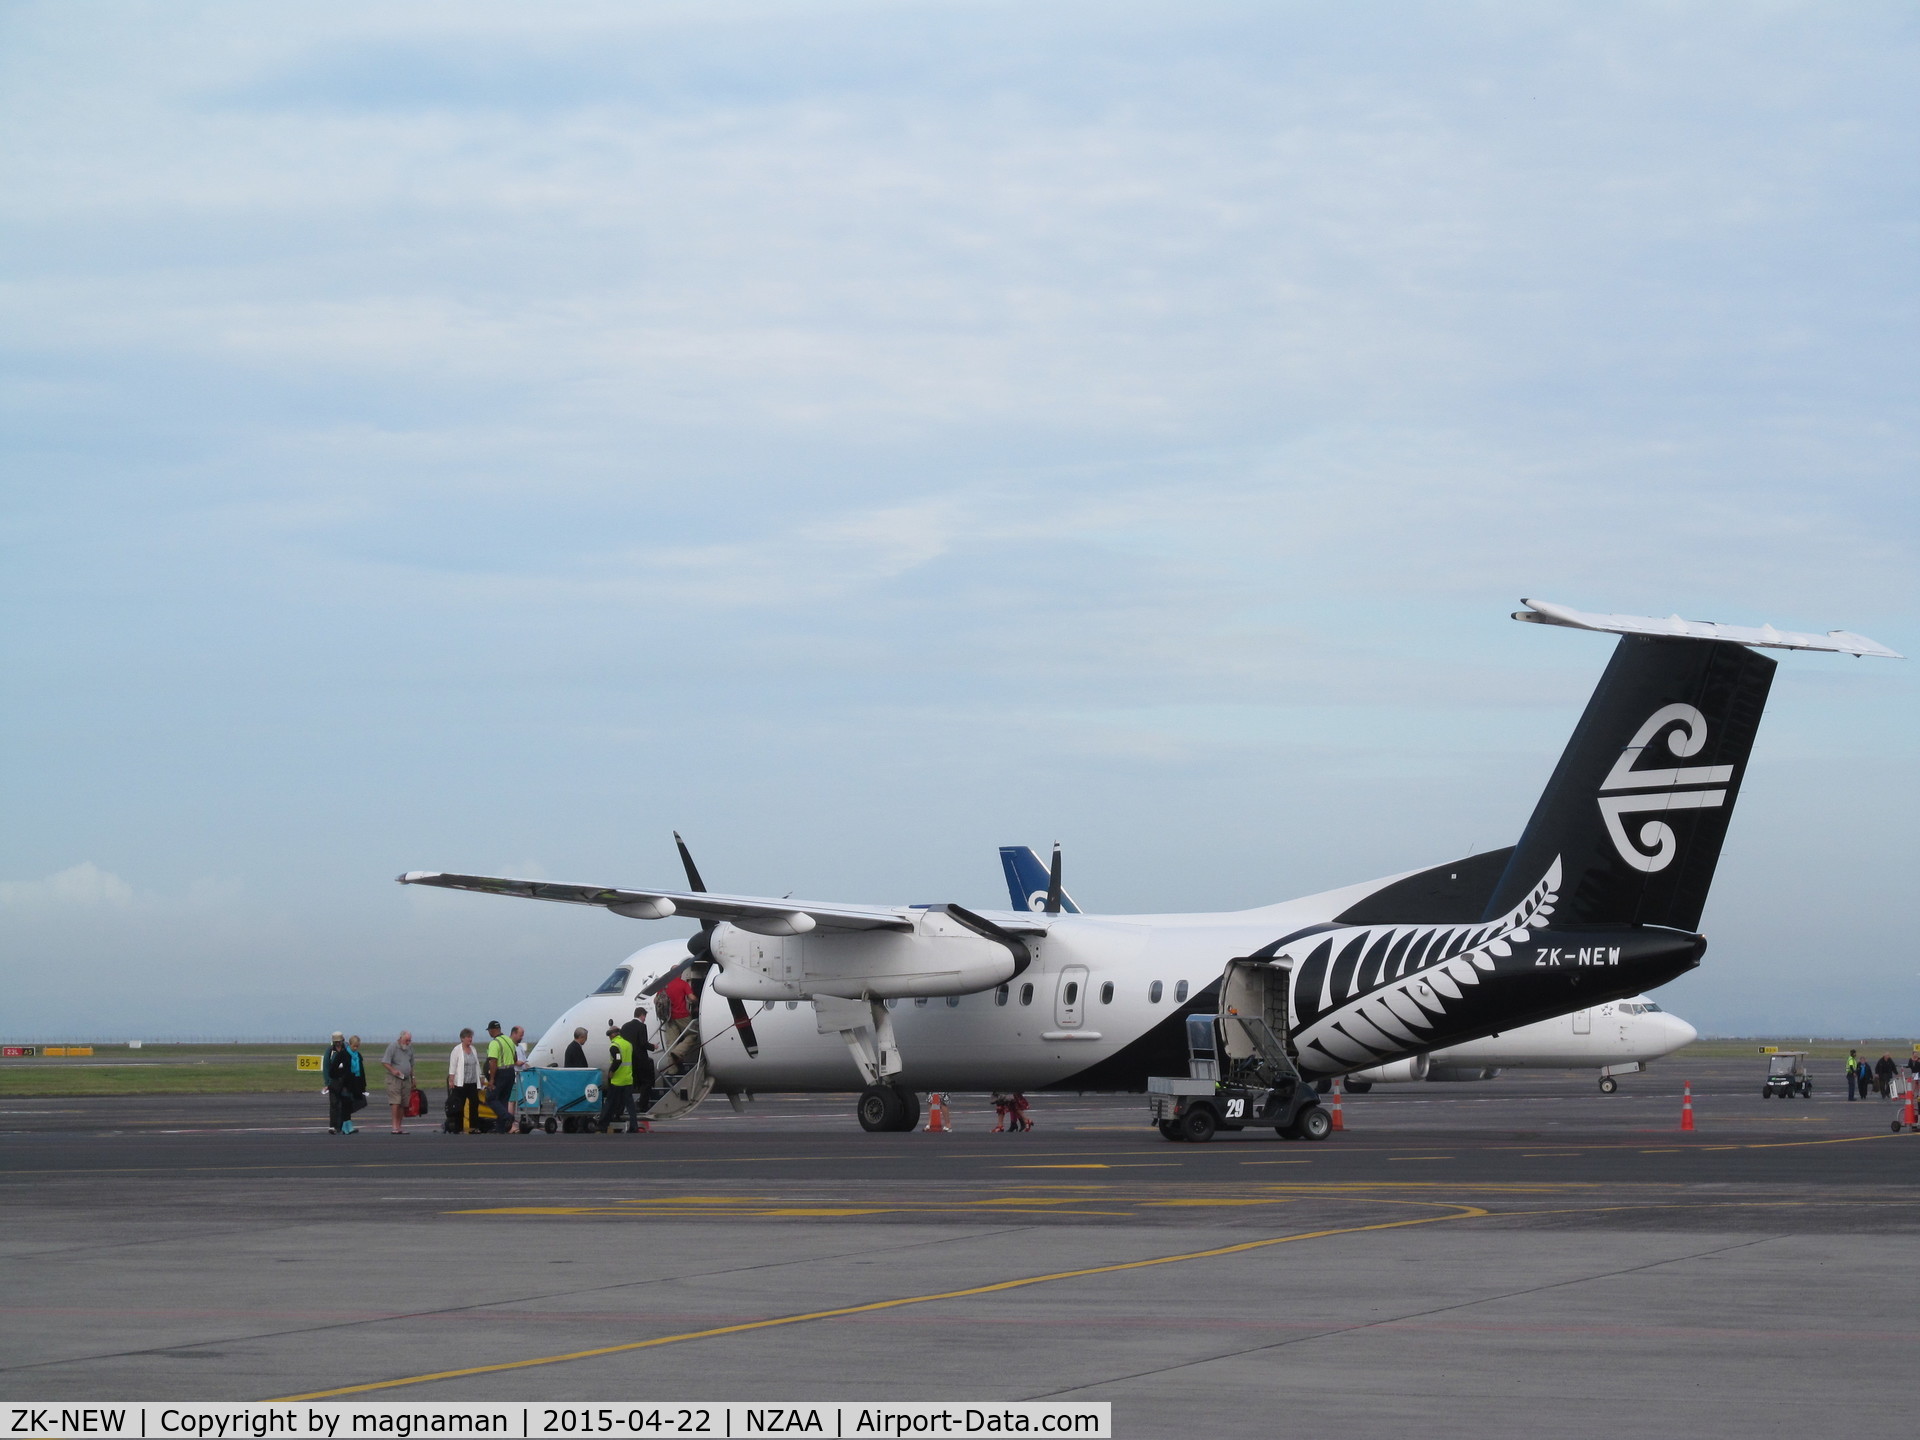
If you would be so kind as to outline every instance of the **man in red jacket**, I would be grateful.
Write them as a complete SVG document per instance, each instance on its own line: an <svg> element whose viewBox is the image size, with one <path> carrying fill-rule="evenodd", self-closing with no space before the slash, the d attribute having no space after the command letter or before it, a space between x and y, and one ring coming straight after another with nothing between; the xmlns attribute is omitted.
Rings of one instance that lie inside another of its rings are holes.
<svg viewBox="0 0 1920 1440"><path fill-rule="evenodd" d="M684 1043L692 1036L695 992L683 969L677 972L661 992L668 1003L669 1013L663 1024L663 1048L670 1064L676 1070L685 1071L690 1059L682 1053Z"/></svg>

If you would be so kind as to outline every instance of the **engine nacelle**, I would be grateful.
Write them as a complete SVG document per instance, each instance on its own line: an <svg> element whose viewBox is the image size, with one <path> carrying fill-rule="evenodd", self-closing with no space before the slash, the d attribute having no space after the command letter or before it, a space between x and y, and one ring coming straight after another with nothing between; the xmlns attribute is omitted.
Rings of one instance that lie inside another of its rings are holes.
<svg viewBox="0 0 1920 1440"><path fill-rule="evenodd" d="M709 983L722 996L758 1000L795 999L815 996L884 999L972 994L1010 982L1021 965L1007 945L979 936L941 912L921 913L913 933L874 931L777 936L750 933L728 923L713 930L709 948L719 967Z"/></svg>
<svg viewBox="0 0 1920 1440"><path fill-rule="evenodd" d="M1460 1066L1456 1065L1437 1065L1429 1068L1427 1079L1432 1082L1460 1082L1490 1080L1503 1072L1497 1067Z"/></svg>
<svg viewBox="0 0 1920 1440"><path fill-rule="evenodd" d="M1425 1080L1429 1072L1428 1055L1420 1054L1412 1057L1385 1065L1350 1073L1346 1078L1350 1081L1356 1080L1366 1084L1383 1083L1411 1083Z"/></svg>

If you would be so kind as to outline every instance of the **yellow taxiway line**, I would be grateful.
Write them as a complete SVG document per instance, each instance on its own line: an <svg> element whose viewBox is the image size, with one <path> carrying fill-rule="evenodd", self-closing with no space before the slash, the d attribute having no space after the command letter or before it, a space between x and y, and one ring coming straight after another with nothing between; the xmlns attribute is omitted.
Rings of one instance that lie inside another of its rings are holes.
<svg viewBox="0 0 1920 1440"><path fill-rule="evenodd" d="M275 1398L280 1402L312 1401L633 1352L675 1344L947 1300L957 1300L1043 1284L1232 1255L1294 1242L1489 1216L1492 1212L1477 1206L1450 1203L1455 1213L1272 1237L1204 1250L1023 1277L951 1291L893 1298L837 1308L776 1317L566 1353L409 1376Z"/></svg>

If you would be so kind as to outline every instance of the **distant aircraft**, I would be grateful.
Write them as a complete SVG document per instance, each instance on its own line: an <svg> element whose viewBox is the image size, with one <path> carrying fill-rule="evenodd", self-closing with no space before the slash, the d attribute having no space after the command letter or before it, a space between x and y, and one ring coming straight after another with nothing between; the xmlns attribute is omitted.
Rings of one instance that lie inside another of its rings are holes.
<svg viewBox="0 0 1920 1440"><path fill-rule="evenodd" d="M687 888L629 888L411 871L400 882L594 906L634 919L695 918L697 935L642 951L547 1033L534 1055L549 1064L572 1026L632 1015L635 999L677 968L699 985L700 1056L653 1109L662 1119L695 1103L715 1085L725 1091L860 1091L855 1113L868 1130L910 1130L918 1120L917 1091L991 1088L1133 1091L1188 1070L1186 1017L1220 1012L1263 1018L1307 1080L1378 1069L1575 1011L1637 996L1697 966L1707 943L1696 931L1776 665L1755 647L1898 657L1884 646L1842 631L1812 635L1671 619L1591 614L1533 600L1515 619L1621 635L1613 656L1516 846L1262 908L1213 914L1102 916L1068 913L1055 871L1042 910L975 911L962 906L827 903L707 892L686 852Z"/></svg>
<svg viewBox="0 0 1920 1440"><path fill-rule="evenodd" d="M1624 1000L1537 1022L1437 1052L1347 1074L1342 1085L1351 1092L1364 1093L1376 1083L1483 1080L1513 1068L1583 1069L1598 1066L1600 1091L1611 1095L1618 1089L1617 1075L1642 1072L1649 1062L1666 1056L1698 1038L1695 1028L1642 994ZM1000 846L1000 855L1014 908L1044 911L1051 873L1029 846ZM1080 913L1062 892L1062 911Z"/></svg>
<svg viewBox="0 0 1920 1440"><path fill-rule="evenodd" d="M1492 1079L1507 1068L1578 1069L1599 1068L1599 1090L1610 1095L1618 1089L1618 1076L1646 1070L1648 1063L1670 1054L1698 1038L1695 1027L1642 994L1515 1028L1380 1067L1352 1072L1341 1081L1346 1089L1362 1093L1374 1083Z"/></svg>

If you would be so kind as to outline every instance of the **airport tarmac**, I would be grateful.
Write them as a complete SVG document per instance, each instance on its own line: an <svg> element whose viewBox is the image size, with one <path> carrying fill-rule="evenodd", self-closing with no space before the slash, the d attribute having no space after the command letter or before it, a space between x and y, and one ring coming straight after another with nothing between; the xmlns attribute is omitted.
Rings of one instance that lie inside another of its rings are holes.
<svg viewBox="0 0 1920 1440"><path fill-rule="evenodd" d="M318 1096L7 1101L0 1115L0 1248L9 1278L0 1392L7 1398L730 1399L1110 1399L1117 1435L1268 1435L1298 1426L1442 1436L1718 1434L1905 1420L1910 1410L1920 1140L1888 1130L1897 1106L1820 1091L1811 1101L1761 1100L1757 1059L1662 1066L1601 1097L1590 1075L1516 1073L1482 1084L1382 1087L1344 1102L1349 1130L1320 1145L1249 1131L1199 1146L1164 1142L1146 1126L1140 1097L1035 1096L1036 1132L995 1136L981 1097L961 1097L953 1135L866 1135L851 1121L851 1097L763 1097L738 1116L720 1099L648 1136L443 1136L417 1120L410 1135L327 1136ZM1693 1079L1698 1130L1678 1131L1680 1081Z"/></svg>

